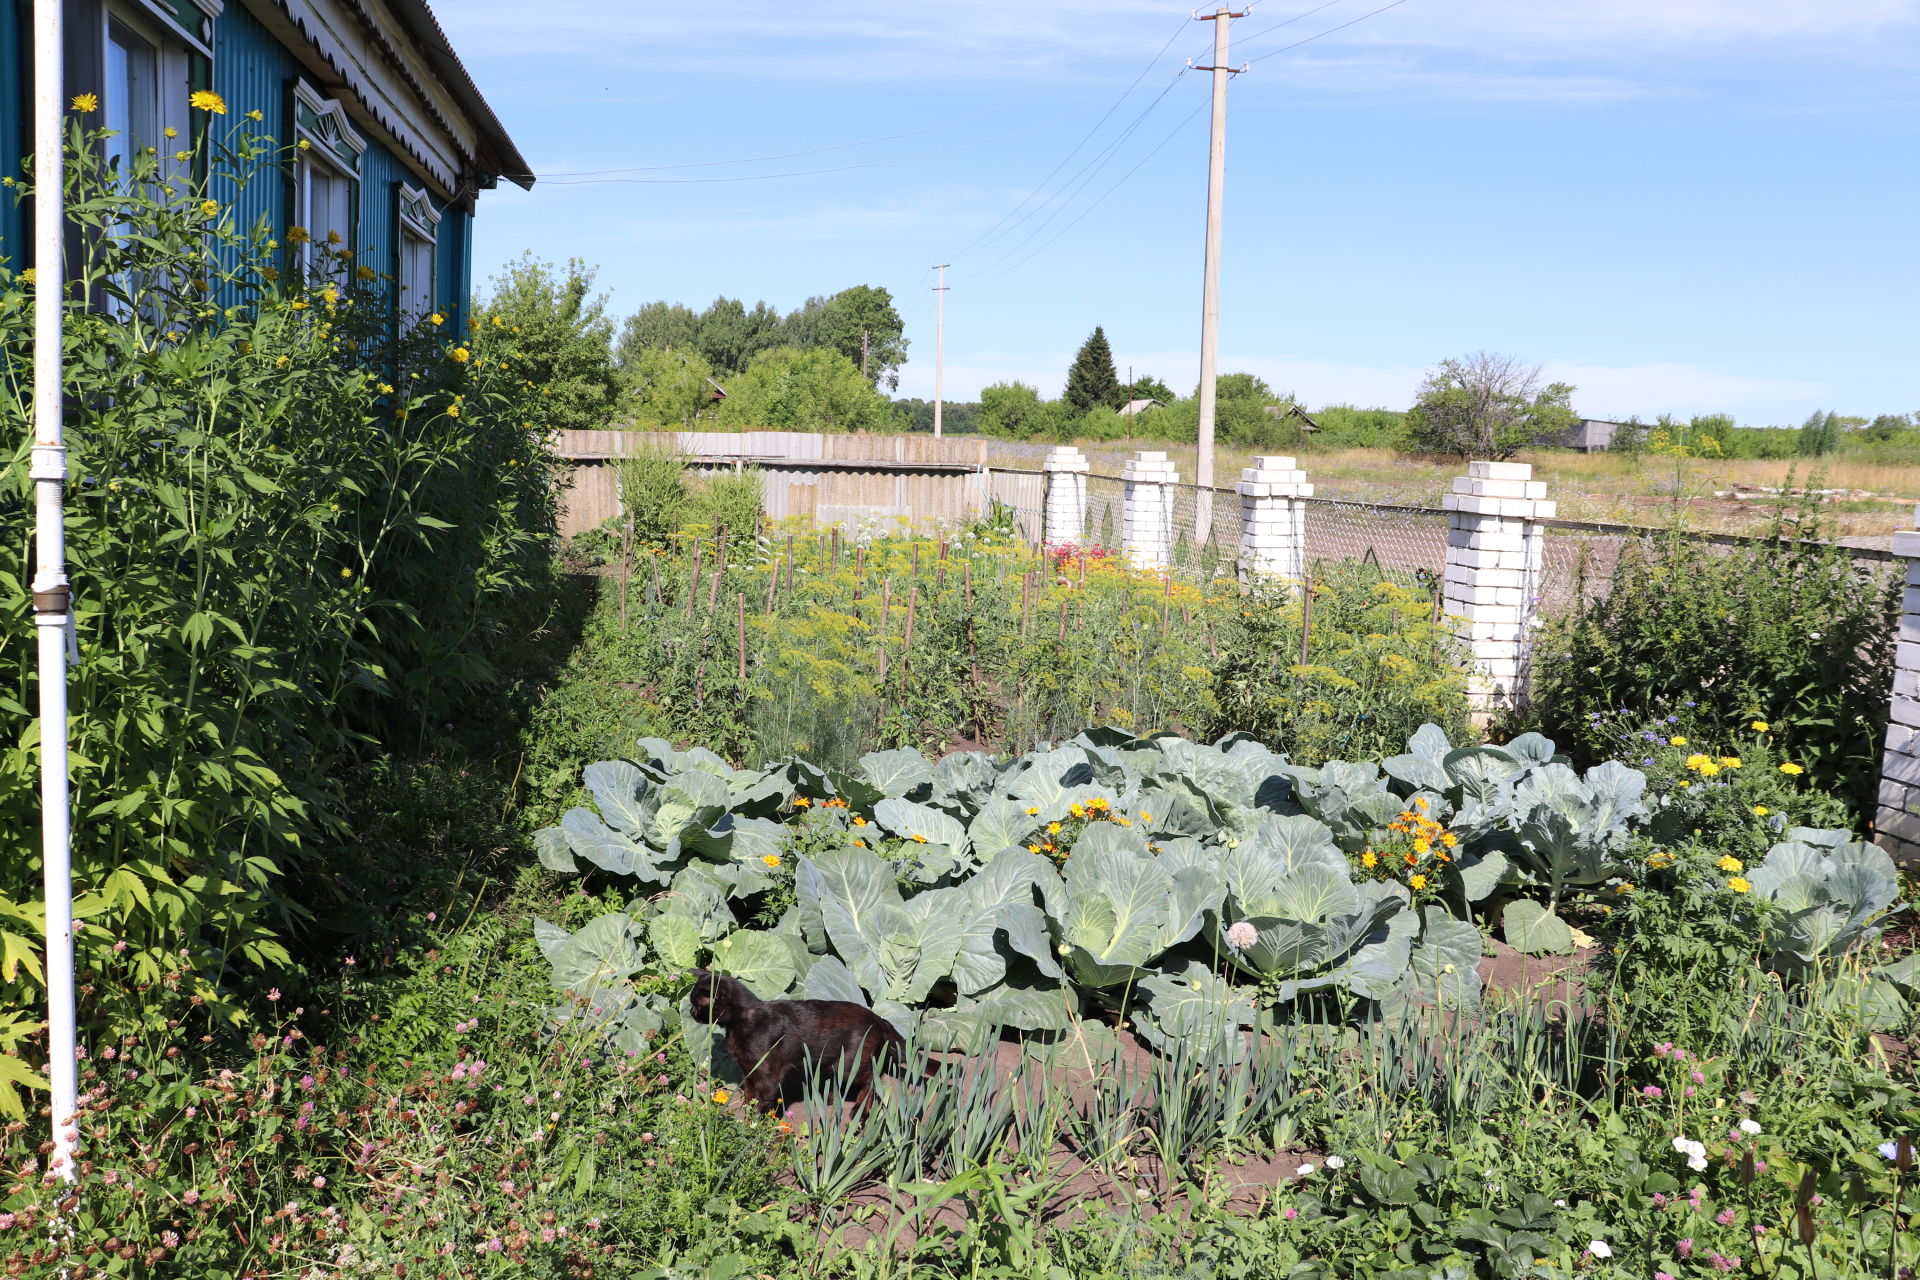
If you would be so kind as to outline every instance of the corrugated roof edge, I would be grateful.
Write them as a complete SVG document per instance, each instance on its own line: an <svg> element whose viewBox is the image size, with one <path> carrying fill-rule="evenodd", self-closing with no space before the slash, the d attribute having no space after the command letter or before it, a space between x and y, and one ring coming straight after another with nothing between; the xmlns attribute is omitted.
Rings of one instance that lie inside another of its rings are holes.
<svg viewBox="0 0 1920 1280"><path fill-rule="evenodd" d="M479 129L498 165L500 176L529 191L536 181L531 167L521 154L456 53L426 0L392 0L393 9L418 43L444 84L450 89Z"/></svg>

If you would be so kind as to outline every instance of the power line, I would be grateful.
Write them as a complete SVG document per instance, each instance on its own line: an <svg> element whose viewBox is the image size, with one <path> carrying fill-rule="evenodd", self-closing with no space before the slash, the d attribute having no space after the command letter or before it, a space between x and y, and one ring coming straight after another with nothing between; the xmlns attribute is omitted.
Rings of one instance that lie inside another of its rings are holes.
<svg viewBox="0 0 1920 1280"><path fill-rule="evenodd" d="M767 174L677 178L585 177L548 181L549 186L570 185L630 184L670 185L750 182L819 175L894 165L940 156L1029 134L1089 111L1092 107L1083 107L1054 117L1023 129L915 155L802 171L791 171Z"/></svg>
<svg viewBox="0 0 1920 1280"><path fill-rule="evenodd" d="M957 260L994 239L1001 226L1017 215L1064 169L1154 68L1186 28L1186 20L1182 20L1164 44L1154 53L1131 83L1107 108L1100 118L1042 180L1010 211L973 241L953 254L952 258Z"/></svg>
<svg viewBox="0 0 1920 1280"><path fill-rule="evenodd" d="M775 161L883 143L921 135L977 119L1029 103L1057 92L1057 86L1021 99L940 123L909 131L856 141L792 152L737 159L584 171L564 171L535 175L544 182L559 179L724 166Z"/></svg>
<svg viewBox="0 0 1920 1280"><path fill-rule="evenodd" d="M1242 39L1248 42L1256 40L1265 35L1302 20L1326 9L1345 2L1345 0L1325 0L1325 2L1292 17L1271 25Z"/></svg>
<svg viewBox="0 0 1920 1280"><path fill-rule="evenodd" d="M1101 169L1169 94L1187 70L1183 67L1154 100L1147 105L1114 139L1077 171L1065 187L1034 209L1028 217L1036 216L1049 205L1054 205L1052 212L1007 251L981 269L989 272L1015 254L1047 228L1098 175ZM1006 229L1011 232L1018 223Z"/></svg>
<svg viewBox="0 0 1920 1280"><path fill-rule="evenodd" d="M1248 60L1248 65L1300 47L1345 29L1407 2L1407 0L1391 0L1391 2L1351 20L1294 43L1269 52Z"/></svg>
<svg viewBox="0 0 1920 1280"><path fill-rule="evenodd" d="M1026 264L1063 236L1098 207L1162 149L1189 123L1211 104L1203 100L1130 169L1072 220L1062 227L1025 257L993 275L972 281L973 285L983 285L1006 275Z"/></svg>

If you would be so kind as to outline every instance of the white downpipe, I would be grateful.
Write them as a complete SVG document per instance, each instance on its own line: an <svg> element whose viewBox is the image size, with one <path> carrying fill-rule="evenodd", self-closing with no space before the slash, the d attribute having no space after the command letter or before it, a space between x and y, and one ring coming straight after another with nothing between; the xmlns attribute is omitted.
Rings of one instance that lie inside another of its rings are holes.
<svg viewBox="0 0 1920 1280"><path fill-rule="evenodd" d="M64 555L63 492L67 474L62 419L64 264L64 116L62 0L35 0L34 21L34 407L35 434L30 473L36 492L36 564L31 590L37 636L41 745L43 887L46 905L46 966L53 1150L48 1168L70 1183L76 1181L77 1081L68 745L67 664L73 622Z"/></svg>

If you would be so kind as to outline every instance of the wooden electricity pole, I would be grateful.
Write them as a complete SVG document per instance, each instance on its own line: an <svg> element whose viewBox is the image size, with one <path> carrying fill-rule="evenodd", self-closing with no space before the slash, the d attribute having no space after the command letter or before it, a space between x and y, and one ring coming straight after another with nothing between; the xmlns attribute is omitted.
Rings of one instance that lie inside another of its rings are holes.
<svg viewBox="0 0 1920 1280"><path fill-rule="evenodd" d="M1223 197L1227 84L1235 69L1228 66L1230 20L1246 15L1223 7L1208 15L1194 14L1195 20L1215 22L1213 65L1196 68L1213 72L1211 132L1205 246L1200 378L1198 392L1195 544L1204 546L1211 532L1217 378L1217 333L1219 314L1219 265Z"/></svg>
<svg viewBox="0 0 1920 1280"><path fill-rule="evenodd" d="M944 331L944 293L949 289L944 283L944 272L950 264L937 264L934 269L940 272L935 288L937 305L936 334L936 357L933 435L939 439L942 435L943 351Z"/></svg>

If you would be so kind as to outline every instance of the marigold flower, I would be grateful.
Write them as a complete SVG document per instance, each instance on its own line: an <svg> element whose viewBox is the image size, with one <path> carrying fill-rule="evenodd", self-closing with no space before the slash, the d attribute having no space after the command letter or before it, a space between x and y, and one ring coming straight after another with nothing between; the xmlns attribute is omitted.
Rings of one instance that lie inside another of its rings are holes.
<svg viewBox="0 0 1920 1280"><path fill-rule="evenodd" d="M864 848L868 847L864 840L856 838L852 842L855 847Z"/></svg>
<svg viewBox="0 0 1920 1280"><path fill-rule="evenodd" d="M1148 811L1140 810L1137 815L1141 821L1151 821L1151 815Z"/></svg>
<svg viewBox="0 0 1920 1280"><path fill-rule="evenodd" d="M1071 816L1078 818L1084 818L1086 815L1086 808L1079 802L1074 802L1070 807Z"/></svg>
<svg viewBox="0 0 1920 1280"><path fill-rule="evenodd" d="M1039 854L1042 851L1040 845L1031 843L1027 845L1028 851L1035 854Z"/></svg>
<svg viewBox="0 0 1920 1280"><path fill-rule="evenodd" d="M1673 853L1661 851L1653 853L1647 860L1647 866L1652 869L1664 869L1672 866L1675 860Z"/></svg>
<svg viewBox="0 0 1920 1280"><path fill-rule="evenodd" d="M769 853L762 858L763 863L770 868L776 868L780 866L782 860L778 854Z"/></svg>
<svg viewBox="0 0 1920 1280"><path fill-rule="evenodd" d="M221 95L210 90L196 90L190 96L189 103L190 107L214 114L227 114L227 107Z"/></svg>
<svg viewBox="0 0 1920 1280"><path fill-rule="evenodd" d="M1428 883L1428 879L1425 875L1416 873L1409 878L1409 883L1412 888L1416 890L1422 890L1426 888Z"/></svg>
<svg viewBox="0 0 1920 1280"><path fill-rule="evenodd" d="M1745 894L1751 891L1751 883L1742 877L1736 876L1727 880L1727 886L1732 892Z"/></svg>
<svg viewBox="0 0 1920 1280"><path fill-rule="evenodd" d="M1750 728L1757 732L1765 733L1770 731L1770 727L1769 723L1763 720L1756 720L1751 723Z"/></svg>
<svg viewBox="0 0 1920 1280"><path fill-rule="evenodd" d="M928 842L926 837L922 834L918 833L914 833L911 838L914 842L924 844Z"/></svg>
<svg viewBox="0 0 1920 1280"><path fill-rule="evenodd" d="M1362 853L1362 865L1370 869L1375 867L1378 862L1378 856L1373 850L1368 850Z"/></svg>
<svg viewBox="0 0 1920 1280"><path fill-rule="evenodd" d="M1731 855L1723 855L1716 864L1720 870L1728 872L1738 872L1744 870L1744 865L1741 860Z"/></svg>
<svg viewBox="0 0 1920 1280"><path fill-rule="evenodd" d="M80 94L73 97L70 104L72 111L81 114L90 114L99 109L100 101L96 94L90 92Z"/></svg>
<svg viewBox="0 0 1920 1280"><path fill-rule="evenodd" d="M1669 744L1675 746L1684 746L1688 745L1688 740L1683 736L1674 736L1669 738Z"/></svg>
<svg viewBox="0 0 1920 1280"><path fill-rule="evenodd" d="M1458 843L1458 838L1452 833L1448 832L1441 835L1440 839L1443 845L1450 849L1456 847Z"/></svg>
<svg viewBox="0 0 1920 1280"><path fill-rule="evenodd" d="M1630 882L1623 882L1616 886L1615 892L1618 894L1627 894L1633 892L1636 887Z"/></svg>
<svg viewBox="0 0 1920 1280"><path fill-rule="evenodd" d="M718 1104L725 1105L729 1100L731 1095L725 1088L715 1090L712 1096L713 1101Z"/></svg>
<svg viewBox="0 0 1920 1280"><path fill-rule="evenodd" d="M853 824L857 827L863 827L867 824L867 820L862 816L857 815L853 817Z"/></svg>
<svg viewBox="0 0 1920 1280"><path fill-rule="evenodd" d="M806 808L812 805L812 801L810 798L803 796L797 796L792 803L795 808Z"/></svg>
<svg viewBox="0 0 1920 1280"><path fill-rule="evenodd" d="M1778 766L1780 772L1790 776L1799 775L1805 772L1803 767L1797 764L1790 762L1785 762Z"/></svg>
<svg viewBox="0 0 1920 1280"><path fill-rule="evenodd" d="M1755 806L1752 812L1757 816L1765 817L1771 812L1767 806Z"/></svg>
<svg viewBox="0 0 1920 1280"><path fill-rule="evenodd" d="M1037 816L1039 809L1033 806L1030 806L1025 809L1026 816Z"/></svg>

